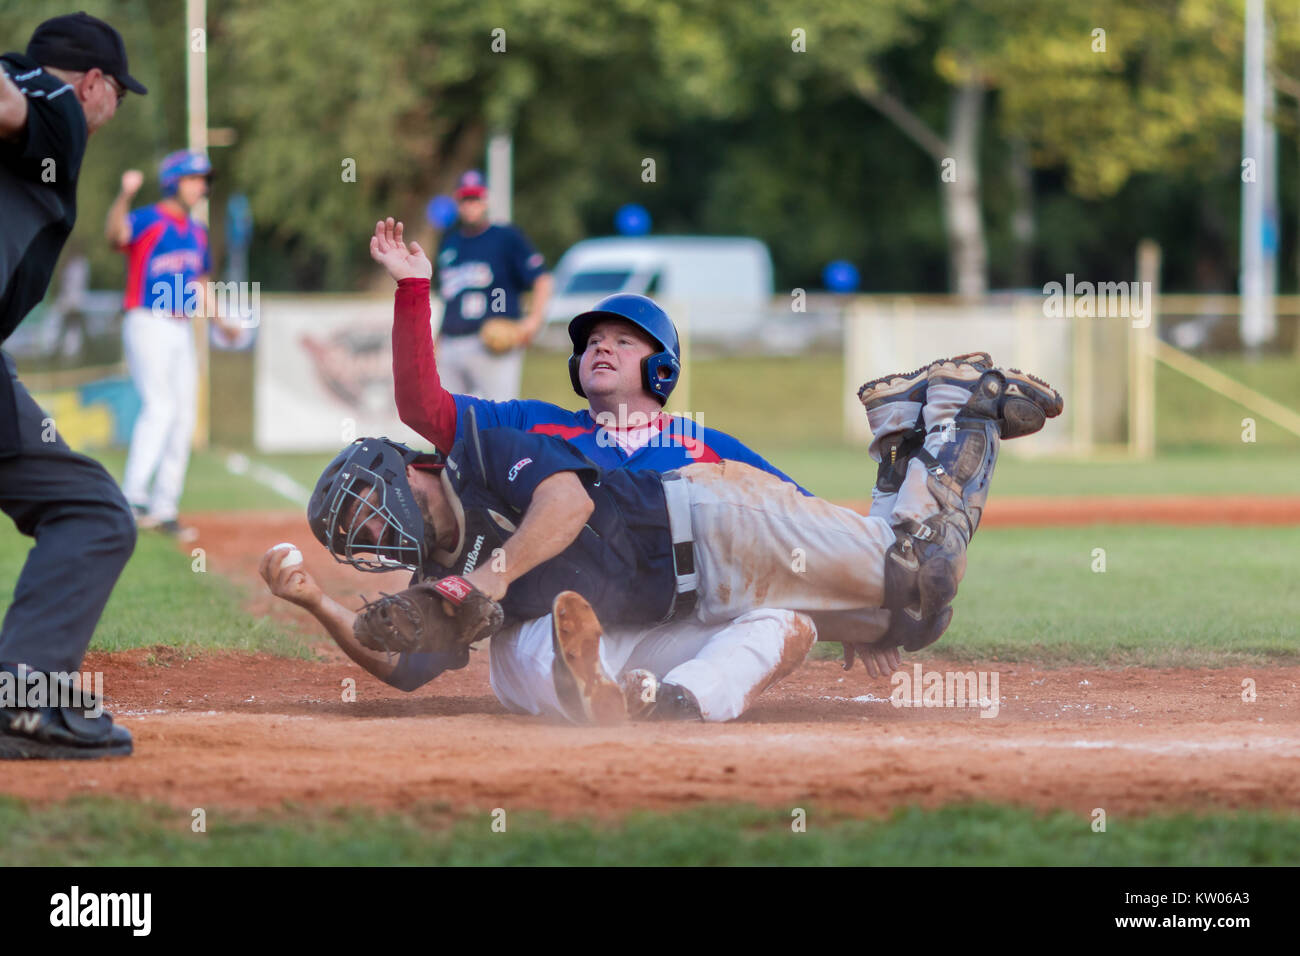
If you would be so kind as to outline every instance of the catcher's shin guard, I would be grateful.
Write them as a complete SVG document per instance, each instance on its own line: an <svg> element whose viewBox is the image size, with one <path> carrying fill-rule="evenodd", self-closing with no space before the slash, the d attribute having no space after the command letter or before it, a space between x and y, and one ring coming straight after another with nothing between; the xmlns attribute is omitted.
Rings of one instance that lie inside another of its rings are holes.
<svg viewBox="0 0 1300 956"><path fill-rule="evenodd" d="M920 447L913 456L925 466L927 487L941 510L923 522L905 521L895 527L896 540L885 555L885 602L892 615L887 640L913 651L939 638L951 617L950 606L965 568L967 546L981 519L999 447L999 407L1007 379L998 371L982 371L968 402L955 419L935 429L944 436L935 453Z"/></svg>

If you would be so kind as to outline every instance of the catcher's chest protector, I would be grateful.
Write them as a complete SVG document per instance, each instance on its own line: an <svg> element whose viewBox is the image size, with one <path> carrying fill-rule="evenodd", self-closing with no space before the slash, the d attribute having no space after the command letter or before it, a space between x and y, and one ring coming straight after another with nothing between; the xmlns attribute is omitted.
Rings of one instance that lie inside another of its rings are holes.
<svg viewBox="0 0 1300 956"><path fill-rule="evenodd" d="M515 520L484 503L476 505L462 497L461 502L464 509L465 531L460 548L451 562L446 565L439 564L431 555L426 561L426 577L441 577L449 574L464 575L483 565L488 565L493 560L494 554L514 532L517 526Z"/></svg>

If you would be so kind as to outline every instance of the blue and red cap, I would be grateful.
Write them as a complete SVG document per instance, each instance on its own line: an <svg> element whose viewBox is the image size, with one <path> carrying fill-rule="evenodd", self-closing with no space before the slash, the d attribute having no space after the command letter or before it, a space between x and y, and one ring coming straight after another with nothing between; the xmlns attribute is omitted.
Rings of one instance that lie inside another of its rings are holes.
<svg viewBox="0 0 1300 956"><path fill-rule="evenodd" d="M454 195L457 200L468 198L481 198L487 195L488 191L483 174L477 170L469 170L462 174L458 181Z"/></svg>
<svg viewBox="0 0 1300 956"><path fill-rule="evenodd" d="M212 166L207 156L200 151L178 150L165 157L159 165L159 176L162 193L165 197L175 195L180 180L185 177L195 175L212 177Z"/></svg>

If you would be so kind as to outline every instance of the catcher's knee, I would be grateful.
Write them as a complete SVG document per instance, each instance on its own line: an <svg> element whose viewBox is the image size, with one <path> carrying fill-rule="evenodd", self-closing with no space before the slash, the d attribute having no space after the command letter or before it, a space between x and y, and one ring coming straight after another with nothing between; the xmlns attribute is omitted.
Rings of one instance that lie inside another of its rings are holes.
<svg viewBox="0 0 1300 956"><path fill-rule="evenodd" d="M941 522L937 526L937 537L929 541L918 541L913 535L900 530L896 541L886 553L884 581L885 608L890 611L890 624L878 643L885 647L899 646L909 651L915 651L934 643L945 631L951 619L953 602L965 567L965 544L949 524Z"/></svg>

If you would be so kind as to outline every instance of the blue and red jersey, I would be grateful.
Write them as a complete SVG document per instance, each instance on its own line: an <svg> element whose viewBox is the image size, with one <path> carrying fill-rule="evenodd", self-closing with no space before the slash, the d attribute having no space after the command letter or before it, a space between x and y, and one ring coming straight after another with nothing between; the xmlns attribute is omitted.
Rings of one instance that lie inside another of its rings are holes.
<svg viewBox="0 0 1300 956"><path fill-rule="evenodd" d="M402 279L397 290L393 334L393 355L396 402L402 421L440 449L449 449L459 440L466 410L473 406L480 428L504 427L563 438L603 470L628 469L664 472L695 463L738 460L788 481L793 480L730 435L695 423L692 419L662 414L652 424L653 435L645 445L629 452L618 440L615 428L605 428L595 420L588 409L572 410L538 400L496 402L468 395L453 395L440 385L430 330L429 280Z"/></svg>
<svg viewBox="0 0 1300 956"><path fill-rule="evenodd" d="M176 213L162 202L132 211L128 216L131 238L122 248L127 257L127 276L123 305L125 309L139 308L156 309L169 314L183 315L185 299L190 290L189 283L211 273L211 262L206 228L186 215Z"/></svg>

